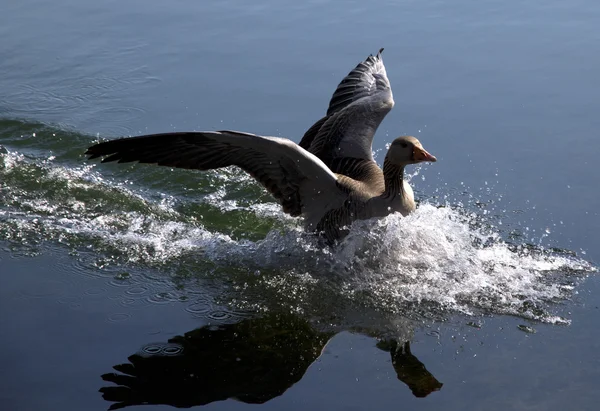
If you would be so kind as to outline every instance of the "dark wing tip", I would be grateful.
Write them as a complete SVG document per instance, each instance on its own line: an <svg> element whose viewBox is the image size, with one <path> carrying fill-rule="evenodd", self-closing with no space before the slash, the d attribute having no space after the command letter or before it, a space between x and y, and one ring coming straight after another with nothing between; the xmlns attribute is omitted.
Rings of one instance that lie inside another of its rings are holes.
<svg viewBox="0 0 600 411"><path fill-rule="evenodd" d="M89 156L88 159L94 159L98 158L102 156L102 154L97 152L94 149L93 151L93 147L94 146L90 147L85 151L84 155Z"/></svg>
<svg viewBox="0 0 600 411"><path fill-rule="evenodd" d="M103 149L103 143L99 143L89 147L85 152L84 155L88 156L88 160L91 160L106 156L110 154L114 154L114 150L111 151Z"/></svg>
<svg viewBox="0 0 600 411"><path fill-rule="evenodd" d="M128 142L132 139L123 138L121 139L111 140L98 143L88 147L84 154L84 155L88 156L88 160L92 160L102 158L102 163L122 160L123 155L132 147L129 147Z"/></svg>
<svg viewBox="0 0 600 411"><path fill-rule="evenodd" d="M367 58L365 62L372 59L381 59L384 49L383 47L379 49L375 56L372 55L374 54L370 54L368 58Z"/></svg>
<svg viewBox="0 0 600 411"><path fill-rule="evenodd" d="M96 159L103 156L104 154L97 152L94 149L95 146L92 146L87 149L84 154L86 156L88 156L88 160L91 160Z"/></svg>

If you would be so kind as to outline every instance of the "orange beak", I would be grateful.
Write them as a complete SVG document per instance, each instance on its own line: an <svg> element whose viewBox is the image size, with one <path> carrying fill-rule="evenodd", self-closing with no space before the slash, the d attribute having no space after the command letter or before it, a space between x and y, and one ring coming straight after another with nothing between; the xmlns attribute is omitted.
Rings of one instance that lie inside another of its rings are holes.
<svg viewBox="0 0 600 411"><path fill-rule="evenodd" d="M413 152L413 157L414 161L419 162L436 162L437 158L429 153L424 149L420 147L415 146Z"/></svg>

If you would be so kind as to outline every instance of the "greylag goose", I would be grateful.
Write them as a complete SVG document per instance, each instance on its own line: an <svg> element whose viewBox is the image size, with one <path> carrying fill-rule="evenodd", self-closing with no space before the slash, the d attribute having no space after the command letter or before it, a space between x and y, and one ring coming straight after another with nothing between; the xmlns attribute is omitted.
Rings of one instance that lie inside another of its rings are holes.
<svg viewBox="0 0 600 411"><path fill-rule="evenodd" d="M326 116L309 129L299 145L286 138L270 137L234 131L174 132L117 139L92 145L85 153L91 159L103 157L102 162L138 162L185 169L210 170L234 165L248 173L268 190L280 203L284 212L293 216L304 216L305 230L322 233L331 244L344 237L353 221L387 216L395 211L405 215L416 209L411 186L404 179L404 170L407 165L427 161L435 162L436 158L427 152L416 138L411 136L398 137L392 143L385 158L383 170L374 162L371 145L375 130L393 105L391 90L379 52L375 57L371 56L361 63L341 82L333 96Z"/></svg>

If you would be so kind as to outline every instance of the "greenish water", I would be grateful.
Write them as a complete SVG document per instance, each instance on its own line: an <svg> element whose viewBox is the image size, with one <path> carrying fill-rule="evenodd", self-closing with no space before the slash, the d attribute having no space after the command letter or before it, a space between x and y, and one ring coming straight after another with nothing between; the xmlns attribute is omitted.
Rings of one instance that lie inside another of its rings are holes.
<svg viewBox="0 0 600 411"><path fill-rule="evenodd" d="M145 404L144 409L201 406L231 410L254 404L273 409L369 409L373 408L538 410L595 409L600 368L597 324L600 285L595 264L600 257L596 154L600 149L595 84L600 61L596 54L600 8L593 3L429 2L265 2L83 3L62 0L50 5L35 0L7 6L0 19L0 168L0 337L0 401L7 410L103 409ZM401 134L415 134L440 161L408 172L420 205L414 215L356 223L347 239L333 250L301 231L301 221L285 216L267 193L242 172L232 169L203 173L140 165L97 164L84 159L83 151L98 139L172 130L236 129L298 139L321 116L338 81L358 62L381 46L397 104L376 134L374 148L380 161L388 143Z"/></svg>

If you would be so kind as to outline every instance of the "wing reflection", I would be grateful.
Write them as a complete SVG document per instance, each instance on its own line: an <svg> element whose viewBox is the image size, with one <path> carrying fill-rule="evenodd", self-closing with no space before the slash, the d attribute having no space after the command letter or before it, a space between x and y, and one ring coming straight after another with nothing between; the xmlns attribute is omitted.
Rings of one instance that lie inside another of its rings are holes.
<svg viewBox="0 0 600 411"><path fill-rule="evenodd" d="M108 409L113 410L140 404L166 404L177 407L189 407L232 398L247 403L259 404L281 395L302 378L308 368L320 355L326 344L337 333L319 331L306 320L292 314L272 313L259 318L247 319L235 324L202 327L171 339L166 343L149 344L128 358L129 363L114 366L115 372L102 375L102 379L117 385L102 387L103 399L114 403ZM398 345L394 340L387 343L380 342L379 347L391 352L393 365L400 380L407 384L415 396L424 397L442 386L411 353L408 343Z"/></svg>

